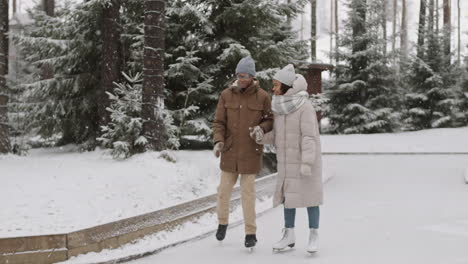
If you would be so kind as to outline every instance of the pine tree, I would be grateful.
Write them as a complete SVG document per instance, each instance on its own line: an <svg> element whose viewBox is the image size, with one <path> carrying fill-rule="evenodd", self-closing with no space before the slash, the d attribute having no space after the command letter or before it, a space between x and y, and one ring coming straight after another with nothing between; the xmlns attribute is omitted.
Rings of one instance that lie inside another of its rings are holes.
<svg viewBox="0 0 468 264"><path fill-rule="evenodd" d="M8 36L9 28L9 7L8 0L0 0L0 153L6 153L10 152L9 126L8 121L8 98L6 76L8 73L8 58L9 40Z"/></svg>
<svg viewBox="0 0 468 264"><path fill-rule="evenodd" d="M47 16L39 6L29 12L34 22L29 30L24 35L16 36L15 39L28 63L37 68L28 75L31 82L23 84L21 88L25 91L29 125L28 130L36 132L44 137L49 137L53 135L60 135L60 144L75 143L80 144L87 143L82 147L93 148L96 137L100 135L98 110L99 70L102 64L102 47L103 41L100 30L103 7L108 2L99 0L92 0L73 7L67 5L56 7L55 17ZM44 64L52 65L54 74L52 78L43 80L40 70Z"/></svg>
<svg viewBox="0 0 468 264"><path fill-rule="evenodd" d="M424 54L424 47L426 27L426 0L420 0L419 21L418 26L418 30L417 51L417 57L421 59L423 58Z"/></svg>
<svg viewBox="0 0 468 264"><path fill-rule="evenodd" d="M207 143L211 135L211 120L219 93L232 82L236 65L240 58L250 55L255 58L258 73L257 77L265 88L270 85L270 78L277 68L292 62L299 66L308 58L306 41L297 41L297 35L286 22L288 16L293 18L301 12L307 0L296 1L290 4L276 4L268 0L232 1L171 0L167 3L164 65L164 92L157 95L165 100L162 115L168 138L173 132L181 139L196 138ZM55 17L47 16L37 8L31 12L34 22L28 34L15 37L29 63L37 68L27 76L28 81L20 86L25 91L29 130L44 136L60 135L62 143L87 143L84 147L96 145L93 141L102 134L99 122L100 85L105 53L102 26L106 5L115 0L90 0L72 7L56 6ZM136 0L121 1L121 72L132 73L143 72L152 68L144 64L145 35L152 29L144 27L144 1ZM53 66L54 76L48 80L41 80L39 68L47 63ZM174 125L180 128L174 132ZM113 88L107 92L114 93Z"/></svg>
<svg viewBox="0 0 468 264"><path fill-rule="evenodd" d="M211 135L211 120L219 93L232 82L236 65L240 58L251 55L256 61L257 77L262 83L263 87L270 84L270 77L274 72L275 68L291 63L301 64L308 57L306 42L297 40L297 33L292 31L291 27L287 22L287 16L294 17L298 14L306 1L295 1L289 4L275 4L268 0L234 1L210 1L193 0L189 1L172 1L167 10L167 19L166 54L167 68L165 76L167 88L166 107L172 111L176 126L181 128L180 134L184 143L187 137L197 136L198 141L208 142Z"/></svg>
<svg viewBox="0 0 468 264"><path fill-rule="evenodd" d="M101 127L103 132L102 136L98 140L102 142L104 147L111 148L114 158L127 158L135 153L149 142L142 134L143 122L141 115L142 95L141 90L141 74L137 74L133 76L124 75L125 79L125 83L117 83L112 92L107 92L111 105L106 109L110 114L110 120L108 124Z"/></svg>
<svg viewBox="0 0 468 264"><path fill-rule="evenodd" d="M427 22L427 26L424 43L427 44L417 49L423 51L423 55L413 60L411 72L406 78L407 82L410 86L411 92L406 94L405 99L405 105L406 109L404 117L404 129L413 130L442 127L452 127L461 126L465 124L463 109L463 94L457 84L461 74L461 70L454 65L447 66L445 62L443 49L441 44L443 40L435 26L437 22L434 17L435 7L434 0L429 0Z"/></svg>
<svg viewBox="0 0 468 264"><path fill-rule="evenodd" d="M465 59L465 70L463 73L463 75L460 87L462 89L460 89L462 93L461 99L462 103L462 112L464 115L464 121L465 125L468 125L468 56L466 56Z"/></svg>
<svg viewBox="0 0 468 264"><path fill-rule="evenodd" d="M149 142L143 132L143 120L141 116L142 108L142 74L138 73L132 76L124 74L125 82L116 84L112 92L108 92L107 94L111 103L107 110L110 114L110 120L108 124L102 127L103 135L98 140L102 142L103 146L112 149L111 153L115 159L121 159L127 158L134 154L139 152L146 147ZM168 131L169 140L167 145L172 148L179 148L178 138L176 134L177 128L172 125L171 116L164 112L163 114L165 123Z"/></svg>
<svg viewBox="0 0 468 264"><path fill-rule="evenodd" d="M404 129L413 130L442 127L454 127L464 125L463 102L463 95L458 86L456 81L460 79L461 71L455 66L451 65L447 67L444 61L444 55L441 43L443 39L438 33L435 17L435 0L428 0L427 27L425 30L424 46L418 47L418 51L424 53L413 59L412 68L406 79L410 87L411 92L406 94L405 99L405 105L406 109L404 117Z"/></svg>
<svg viewBox="0 0 468 264"><path fill-rule="evenodd" d="M339 57L346 61L346 65L338 65L336 83L328 94L330 106L327 115L330 119L331 131L337 133L372 133L393 131L397 127L398 113L397 109L399 97L391 70L388 66L388 59L384 54L384 44L386 40L382 39L380 11L382 7L382 1L352 0L349 4L349 19L345 25L345 32L341 35L340 52Z"/></svg>
<svg viewBox="0 0 468 264"><path fill-rule="evenodd" d="M317 32L317 25L316 21L317 15L316 16L317 5L317 1L315 0L310 0L311 10L311 57L312 61L316 61L317 59L316 50L317 50L316 46Z"/></svg>
<svg viewBox="0 0 468 264"><path fill-rule="evenodd" d="M166 133L162 117L162 112L164 108L164 92L165 88L164 77L165 35L165 16L166 0L145 0L144 28L145 32L144 38L143 73L142 105L143 133L148 140L147 148L160 151L166 148Z"/></svg>
<svg viewBox="0 0 468 264"><path fill-rule="evenodd" d="M444 42L443 46L444 54L444 61L446 66L450 65L451 61L451 8L451 1L449 0L443 0L443 16L444 30L443 28Z"/></svg>
<svg viewBox="0 0 468 264"><path fill-rule="evenodd" d="M400 44L400 62L402 63L406 63L407 58L408 54L408 39L407 18L407 7L406 0L402 0L402 12L401 23Z"/></svg>
<svg viewBox="0 0 468 264"><path fill-rule="evenodd" d="M102 12L102 21L100 30L102 35L102 62L100 67L99 102L98 107L99 121L100 125L106 125L109 121L109 114L106 110L109 106L110 103L108 99L107 92L112 91L114 82L118 82L121 76L120 72L123 70L121 66L122 62L121 41L121 27L120 16L121 0L109 0L103 3Z"/></svg>

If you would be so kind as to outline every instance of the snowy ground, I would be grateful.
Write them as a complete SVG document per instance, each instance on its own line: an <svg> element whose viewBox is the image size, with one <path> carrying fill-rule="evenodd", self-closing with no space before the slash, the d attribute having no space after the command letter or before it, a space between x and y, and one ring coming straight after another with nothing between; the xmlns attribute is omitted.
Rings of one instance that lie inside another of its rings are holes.
<svg viewBox="0 0 468 264"><path fill-rule="evenodd" d="M2 180L2 190L0 194L0 201L9 201L3 204L0 213L0 237L35 235L69 232L157 210L213 193L218 183L219 166L211 151L179 151L174 153L177 163L171 163L159 157L159 153L148 153L135 156L125 161L116 161L102 150L86 153L77 153L71 146L62 148L32 150L28 157L0 156L0 173Z"/></svg>
<svg viewBox="0 0 468 264"><path fill-rule="evenodd" d="M322 143L322 151L325 152L463 152L468 153L468 127L450 128L435 129L411 132L406 132L386 134L375 134L337 135L327 135L321 137Z"/></svg>
<svg viewBox="0 0 468 264"><path fill-rule="evenodd" d="M218 184L219 160L215 159L210 151L179 151L174 153L177 163L171 163L159 157L159 153L148 153L135 156L125 161L115 161L104 151L99 150L94 152L78 153L72 145L64 148L43 149L33 150L27 157L7 156L0 156L0 174L2 178L2 190L0 194L0 200L9 202L3 203L0 213L0 237L52 234L68 232L149 212L202 196L214 193ZM424 151L447 152L468 152L468 127L453 129L436 129L424 131L392 134L329 136L322 136L322 147L324 152L347 152L360 151L399 152ZM338 166L329 166L324 168L325 173L331 175L336 174L336 170L349 168Z"/></svg>
<svg viewBox="0 0 468 264"><path fill-rule="evenodd" d="M229 230L225 241L220 243L212 236L163 251L158 254L131 262L135 264L169 263L173 264L184 263L224 264L235 263L326 263L335 264L350 263L371 264L400 263L443 264L448 263L457 264L468 263L467 247L468 243L468 187L463 180L463 166L468 165L468 156L444 156L327 156L324 160L325 168L334 168L336 173L325 188L325 205L321 207L321 225L320 229L321 245L319 253L312 255L305 252L305 246L307 235L306 214L305 210L299 210L296 219L296 250L279 253L272 253L271 244L280 239L283 222L281 207L275 209L257 219L259 244L253 253L248 253L243 247L243 225ZM149 245L153 241L144 241Z"/></svg>

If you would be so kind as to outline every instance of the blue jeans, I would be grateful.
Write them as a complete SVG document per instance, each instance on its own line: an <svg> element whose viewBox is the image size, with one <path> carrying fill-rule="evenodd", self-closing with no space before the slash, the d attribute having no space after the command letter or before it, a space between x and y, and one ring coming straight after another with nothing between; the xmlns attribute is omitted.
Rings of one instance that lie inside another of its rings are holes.
<svg viewBox="0 0 468 264"><path fill-rule="evenodd" d="M319 229L319 223L320 213L319 206L315 206L313 207L307 207L308 216L309 224L309 228ZM287 228L294 228L295 224L295 222L296 208L284 208L284 212L285 226Z"/></svg>

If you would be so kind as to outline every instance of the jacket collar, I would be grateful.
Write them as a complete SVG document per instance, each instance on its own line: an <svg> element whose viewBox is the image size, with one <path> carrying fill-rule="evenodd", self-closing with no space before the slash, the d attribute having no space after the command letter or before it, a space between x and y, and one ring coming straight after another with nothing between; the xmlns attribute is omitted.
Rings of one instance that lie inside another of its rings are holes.
<svg viewBox="0 0 468 264"><path fill-rule="evenodd" d="M242 93L240 88L237 85L237 79L230 87L234 93L245 94L252 94L256 92L259 88L259 81L256 79L254 79L252 83L248 86L244 92Z"/></svg>

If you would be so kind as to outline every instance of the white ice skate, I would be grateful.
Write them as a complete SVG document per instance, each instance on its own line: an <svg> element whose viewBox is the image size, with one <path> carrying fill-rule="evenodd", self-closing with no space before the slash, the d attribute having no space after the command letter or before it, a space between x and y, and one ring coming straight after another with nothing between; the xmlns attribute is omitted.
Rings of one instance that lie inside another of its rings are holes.
<svg viewBox="0 0 468 264"><path fill-rule="evenodd" d="M310 230L309 239L307 247L307 252L312 253L314 253L318 251L318 241L319 243L318 231L317 229L311 228Z"/></svg>
<svg viewBox="0 0 468 264"><path fill-rule="evenodd" d="M295 237L294 228L284 228L283 231L283 236L281 240L273 245L273 251L276 252L289 248L293 248L295 245Z"/></svg>

